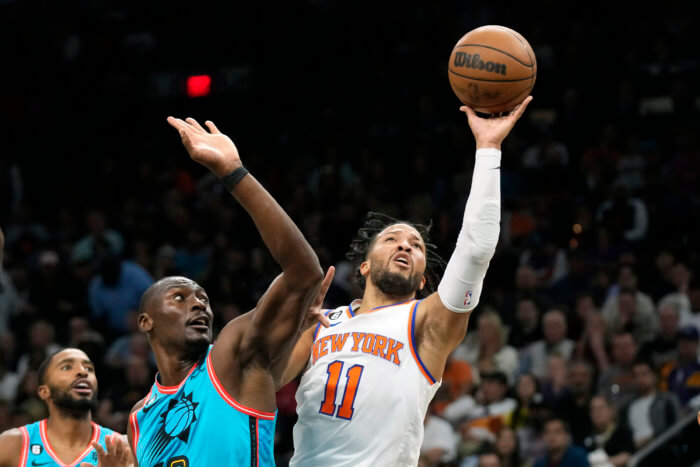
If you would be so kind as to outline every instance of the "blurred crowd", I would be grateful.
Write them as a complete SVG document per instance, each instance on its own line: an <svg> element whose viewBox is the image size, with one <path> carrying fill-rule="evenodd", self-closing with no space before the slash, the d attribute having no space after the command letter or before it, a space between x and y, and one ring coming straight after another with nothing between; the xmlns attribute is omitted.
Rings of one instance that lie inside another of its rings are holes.
<svg viewBox="0 0 700 467"><path fill-rule="evenodd" d="M700 405L700 260L696 246L700 224L692 219L699 206L700 153L697 90L700 43L694 39L694 17L681 1L644 5L644 15L619 24L614 5L605 4L606 16L593 6L541 1L542 18L531 4L514 3L504 10L462 2L384 2L359 5L333 1L286 2L271 16L259 2L246 1L214 17L178 2L76 4L71 13L50 2L37 2L51 14L34 16L35 2L0 0L1 35L20 39L0 45L3 56L24 73L0 77L0 106L13 121L0 129L4 145L0 165L0 225L4 234L4 255L0 278L0 431L45 417L47 411L36 395L36 368L47 355L63 345L83 348L94 360L101 389L96 421L124 433L128 410L151 388L155 366L147 341L135 326L140 295L156 279L178 273L199 281L211 297L216 329L252 307L278 272L250 221L213 176L190 161L163 119L169 113L212 120L238 144L244 163L268 188L302 229L325 266L338 269L325 304L343 305L360 295L344 252L368 209L432 225L432 240L448 259L461 224L473 163L473 139L447 82L446 61L453 44L472 27L493 23L511 26L528 38L538 56L539 74L531 107L504 144L502 168L502 235L466 338L448 362L442 385L427 415L422 466L624 465L631 455ZM249 65L252 77L244 89L197 100L154 97L147 73L169 69L201 70L233 63ZM279 391L277 452L282 466L291 451L295 382ZM682 466L687 454L680 441L656 454ZM543 17L567 17L559 24L545 24Z"/></svg>

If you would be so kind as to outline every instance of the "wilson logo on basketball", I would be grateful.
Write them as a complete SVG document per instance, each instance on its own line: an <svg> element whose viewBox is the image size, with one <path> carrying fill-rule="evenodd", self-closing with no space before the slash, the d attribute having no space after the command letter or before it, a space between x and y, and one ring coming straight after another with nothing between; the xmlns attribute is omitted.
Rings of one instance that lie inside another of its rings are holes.
<svg viewBox="0 0 700 467"><path fill-rule="evenodd" d="M505 64L489 61L485 62L481 59L479 54L469 54L462 52L456 52L454 60L454 67L462 67L470 69L483 70L488 72L499 73L502 75L506 75L506 66Z"/></svg>

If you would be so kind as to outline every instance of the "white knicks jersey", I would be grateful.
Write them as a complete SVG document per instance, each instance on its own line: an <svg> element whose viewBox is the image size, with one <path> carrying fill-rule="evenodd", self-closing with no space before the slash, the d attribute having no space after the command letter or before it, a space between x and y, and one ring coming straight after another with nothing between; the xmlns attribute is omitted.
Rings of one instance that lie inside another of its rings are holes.
<svg viewBox="0 0 700 467"><path fill-rule="evenodd" d="M412 301L378 308L355 316L352 305L325 312L331 323L330 329L317 325L309 364L296 394L298 421L293 429L295 452L290 464L300 466L415 466L418 462L424 431L424 419L429 403L440 385L427 370L419 358L414 338L414 326L417 306L420 301Z"/></svg>

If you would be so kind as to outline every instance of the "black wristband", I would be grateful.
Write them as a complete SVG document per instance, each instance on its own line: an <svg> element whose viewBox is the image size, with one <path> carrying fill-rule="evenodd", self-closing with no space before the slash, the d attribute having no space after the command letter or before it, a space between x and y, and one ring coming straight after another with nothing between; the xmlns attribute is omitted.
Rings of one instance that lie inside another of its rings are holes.
<svg viewBox="0 0 700 467"><path fill-rule="evenodd" d="M249 172L244 166L240 166L227 175L221 178L221 181L225 187L228 192L231 192L234 188Z"/></svg>

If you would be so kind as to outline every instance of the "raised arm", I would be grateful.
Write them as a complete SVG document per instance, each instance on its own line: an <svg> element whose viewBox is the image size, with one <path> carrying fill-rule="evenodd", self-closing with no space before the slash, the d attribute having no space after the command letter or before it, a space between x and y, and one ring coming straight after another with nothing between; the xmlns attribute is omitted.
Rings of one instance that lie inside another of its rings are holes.
<svg viewBox="0 0 700 467"><path fill-rule="evenodd" d="M449 261L437 291L425 299L418 308L416 326L419 354L433 376L440 379L448 356L464 338L467 329L470 313L478 304L487 269L496 247L500 231L500 184L501 144L533 98L529 97L507 116L484 119L477 116L473 109L464 106L460 109L465 112L476 141L476 156L471 189L465 210L462 226L455 249Z"/></svg>
<svg viewBox="0 0 700 467"><path fill-rule="evenodd" d="M225 374L232 366L243 368L252 364L270 369L274 361L292 344L308 311L309 306L319 289L323 276L318 260L313 250L297 227L275 200L253 176L245 173L236 146L228 137L220 132L212 122L206 121L209 132L192 119L185 121L169 117L168 122L179 131L183 142L193 160L203 164L224 181L233 196L250 215L270 253L283 271L272 283L247 320L233 320L220 334L212 355L215 371L226 379ZM231 374L231 380L238 381L238 375Z"/></svg>

